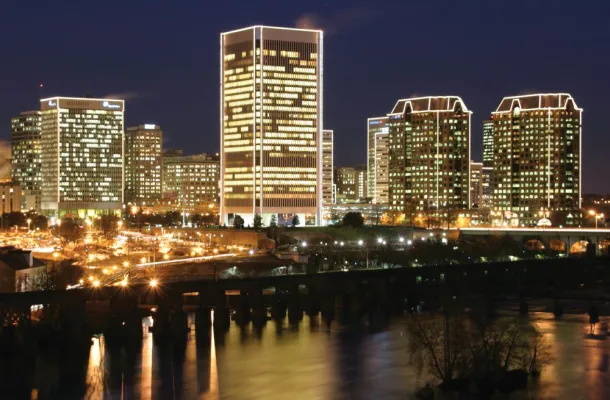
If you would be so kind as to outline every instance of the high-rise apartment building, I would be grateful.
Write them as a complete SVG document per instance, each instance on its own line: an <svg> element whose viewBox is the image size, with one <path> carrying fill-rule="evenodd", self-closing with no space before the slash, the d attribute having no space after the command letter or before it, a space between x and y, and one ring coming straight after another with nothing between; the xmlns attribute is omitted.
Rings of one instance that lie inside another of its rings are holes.
<svg viewBox="0 0 610 400"><path fill-rule="evenodd" d="M334 178L336 189L336 203L359 203L365 201L367 194L367 169L365 165L354 167L335 167Z"/></svg>
<svg viewBox="0 0 610 400"><path fill-rule="evenodd" d="M18 184L22 193L20 197L21 205L20 203L21 210L35 210L40 211L41 202L41 150L40 146L41 124L41 115L40 111L23 112L11 119L11 174L12 180Z"/></svg>
<svg viewBox="0 0 610 400"><path fill-rule="evenodd" d="M127 128L125 132L125 155L124 159L125 171L125 202L139 204L152 204L161 199L162 189L162 130L158 125L150 124L141 125Z"/></svg>
<svg viewBox="0 0 610 400"><path fill-rule="evenodd" d="M577 222L581 196L581 161L582 109L577 106L572 96L566 93L555 93L505 97L493 113L494 131L493 147L494 151L493 168L494 179L493 210L517 215L520 225L534 225L544 216L550 213L550 219L554 225L570 225Z"/></svg>
<svg viewBox="0 0 610 400"><path fill-rule="evenodd" d="M490 119L483 121L483 167L493 167L494 157L494 122L492 117Z"/></svg>
<svg viewBox="0 0 610 400"><path fill-rule="evenodd" d="M470 208L482 208L483 196L482 176L483 170L483 163L475 162L471 161L470 166Z"/></svg>
<svg viewBox="0 0 610 400"><path fill-rule="evenodd" d="M367 196L373 203L380 204L387 204L389 196L388 182L389 142L389 126L387 116L367 119L367 164L368 192Z"/></svg>
<svg viewBox="0 0 610 400"><path fill-rule="evenodd" d="M321 157L322 148L323 32L315 30L254 26L221 34L221 183L221 221L230 225L235 215L240 215L247 225L252 225L255 213L261 215L264 224L268 224L272 215L277 215L277 221L289 220L295 213L304 225L321 223L322 188Z"/></svg>
<svg viewBox="0 0 610 400"><path fill-rule="evenodd" d="M41 112L41 169L42 183L41 210L48 215L62 217L66 215L83 218L100 212L117 211L121 209L123 202L123 145L124 123L124 101L116 99L103 99L60 97L55 97L40 100Z"/></svg>
<svg viewBox="0 0 610 400"><path fill-rule="evenodd" d="M433 210L464 209L469 208L470 129L471 113L460 97L452 96L431 96L399 100L389 115L389 184L390 206L393 210L409 212Z"/></svg>
<svg viewBox="0 0 610 400"><path fill-rule="evenodd" d="M162 179L163 189L163 204L170 204L182 209L198 212L217 207L219 200L219 188L220 160L219 155L201 154L184 156L181 151L177 154L163 154L163 175Z"/></svg>
<svg viewBox="0 0 610 400"><path fill-rule="evenodd" d="M482 191L482 197L480 205L479 203L479 208L488 209L492 209L493 189L493 168L494 150L493 119L483 121L483 163L481 179Z"/></svg>
<svg viewBox="0 0 610 400"><path fill-rule="evenodd" d="M324 129L322 136L322 190L323 204L334 204L335 202L333 186L334 156L333 152L334 150L334 131Z"/></svg>

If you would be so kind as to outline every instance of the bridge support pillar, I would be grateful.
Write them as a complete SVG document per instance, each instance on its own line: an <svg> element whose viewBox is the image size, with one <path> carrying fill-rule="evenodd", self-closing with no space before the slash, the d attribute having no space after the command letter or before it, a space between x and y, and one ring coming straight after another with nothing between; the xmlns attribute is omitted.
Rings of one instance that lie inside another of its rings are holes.
<svg viewBox="0 0 610 400"><path fill-rule="evenodd" d="M104 334L107 343L111 346L115 346L119 347L123 345L127 347L137 347L141 341L143 336L142 323L142 316L138 307L139 301L138 296L129 296L120 293L110 300L110 314L108 324Z"/></svg>
<svg viewBox="0 0 610 400"><path fill-rule="evenodd" d="M196 311L195 316L195 330L198 335L204 334L208 332L212 324L212 311L210 307L204 307L200 306Z"/></svg>
<svg viewBox="0 0 610 400"><path fill-rule="evenodd" d="M273 298L271 306L271 315L274 320L283 320L286 316L286 303L284 297L276 293L276 294Z"/></svg>
<svg viewBox="0 0 610 400"><path fill-rule="evenodd" d="M256 293L250 300L250 305L252 310L252 314L251 314L253 322L258 325L263 325L267 320L267 309L265 305L262 293Z"/></svg>

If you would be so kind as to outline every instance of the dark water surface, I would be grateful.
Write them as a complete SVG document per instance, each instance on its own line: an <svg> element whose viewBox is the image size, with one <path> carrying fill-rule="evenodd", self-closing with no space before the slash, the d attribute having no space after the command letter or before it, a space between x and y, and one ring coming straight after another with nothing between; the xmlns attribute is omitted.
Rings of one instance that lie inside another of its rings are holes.
<svg viewBox="0 0 610 400"><path fill-rule="evenodd" d="M425 383L409 364L404 319L395 319L388 331L374 334L349 332L334 326L329 330L319 319L310 320L306 315L299 325L270 321L258 330L251 325L241 328L233 323L227 332L211 331L198 339L195 332L190 333L185 347L157 346L150 334L145 334L141 350L128 356L124 351L106 351L103 338L94 339L86 369L86 399L93 399L331 399L415 399L414 392ZM515 393L506 399L610 399L609 342L585 339L584 334L588 328L586 317L570 316L556 322L550 314L533 314L531 318L544 333L556 356L555 362L544 370L539 382L531 385L527 393ZM32 398L39 395L34 388ZM52 379L52 367L47 375Z"/></svg>

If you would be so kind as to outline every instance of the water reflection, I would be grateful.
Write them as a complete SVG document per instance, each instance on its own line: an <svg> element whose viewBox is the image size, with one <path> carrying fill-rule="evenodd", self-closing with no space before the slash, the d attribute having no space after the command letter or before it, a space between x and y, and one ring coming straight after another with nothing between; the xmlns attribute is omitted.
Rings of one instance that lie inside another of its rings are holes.
<svg viewBox="0 0 610 400"><path fill-rule="evenodd" d="M304 317L300 323L289 323L288 318L280 322L270 321L260 324L231 325L228 331L210 329L203 332L191 332L184 343L155 343L151 334L145 332L141 348L128 353L124 350L108 350L102 337L93 339L86 370L86 399L93 399L297 399L367 399L372 398L395 399L415 398L413 393L426 382L418 377L408 360L404 320L396 319L389 331L371 335L363 331L341 329L336 323L329 327L318 318ZM543 371L538 383L531 385L529 397L549 399L610 398L609 354L608 341L585 339L586 317L567 317L557 322L548 314L536 314L530 318L543 332L555 355L555 361ZM33 399L41 389L40 385L31 392ZM69 399L68 394L58 398Z"/></svg>

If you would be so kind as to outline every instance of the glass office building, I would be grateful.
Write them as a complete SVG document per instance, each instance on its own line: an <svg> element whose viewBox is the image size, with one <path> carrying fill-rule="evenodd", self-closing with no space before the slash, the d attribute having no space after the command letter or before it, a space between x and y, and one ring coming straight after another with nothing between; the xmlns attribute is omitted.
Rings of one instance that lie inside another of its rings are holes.
<svg viewBox="0 0 610 400"><path fill-rule="evenodd" d="M161 199L162 189L162 131L160 126L152 124L145 124L125 129L125 202L146 205L150 205Z"/></svg>
<svg viewBox="0 0 610 400"><path fill-rule="evenodd" d="M116 99L103 99L60 97L54 97L40 100L41 112L41 173L42 179L41 192L41 208L44 213L51 216L69 216L82 218L105 212L119 211L123 203L123 145L124 123L124 101Z"/></svg>
<svg viewBox="0 0 610 400"><path fill-rule="evenodd" d="M389 150L388 144L389 140L389 126L387 117L378 117L367 119L367 177L368 181L367 196L370 201L377 204L388 204L388 172Z"/></svg>
<svg viewBox="0 0 610 400"><path fill-rule="evenodd" d="M318 224L321 220L322 186L322 156L323 32L315 30L254 26L221 34L220 42L221 84L221 222L231 224L235 215L240 215L247 225L253 225L254 214L260 214L264 224L268 224L272 214L287 220L297 214L302 224Z"/></svg>
<svg viewBox="0 0 610 400"><path fill-rule="evenodd" d="M334 158L334 130L323 130L322 143L322 199L323 205L328 204L335 204L335 197L333 182Z"/></svg>

